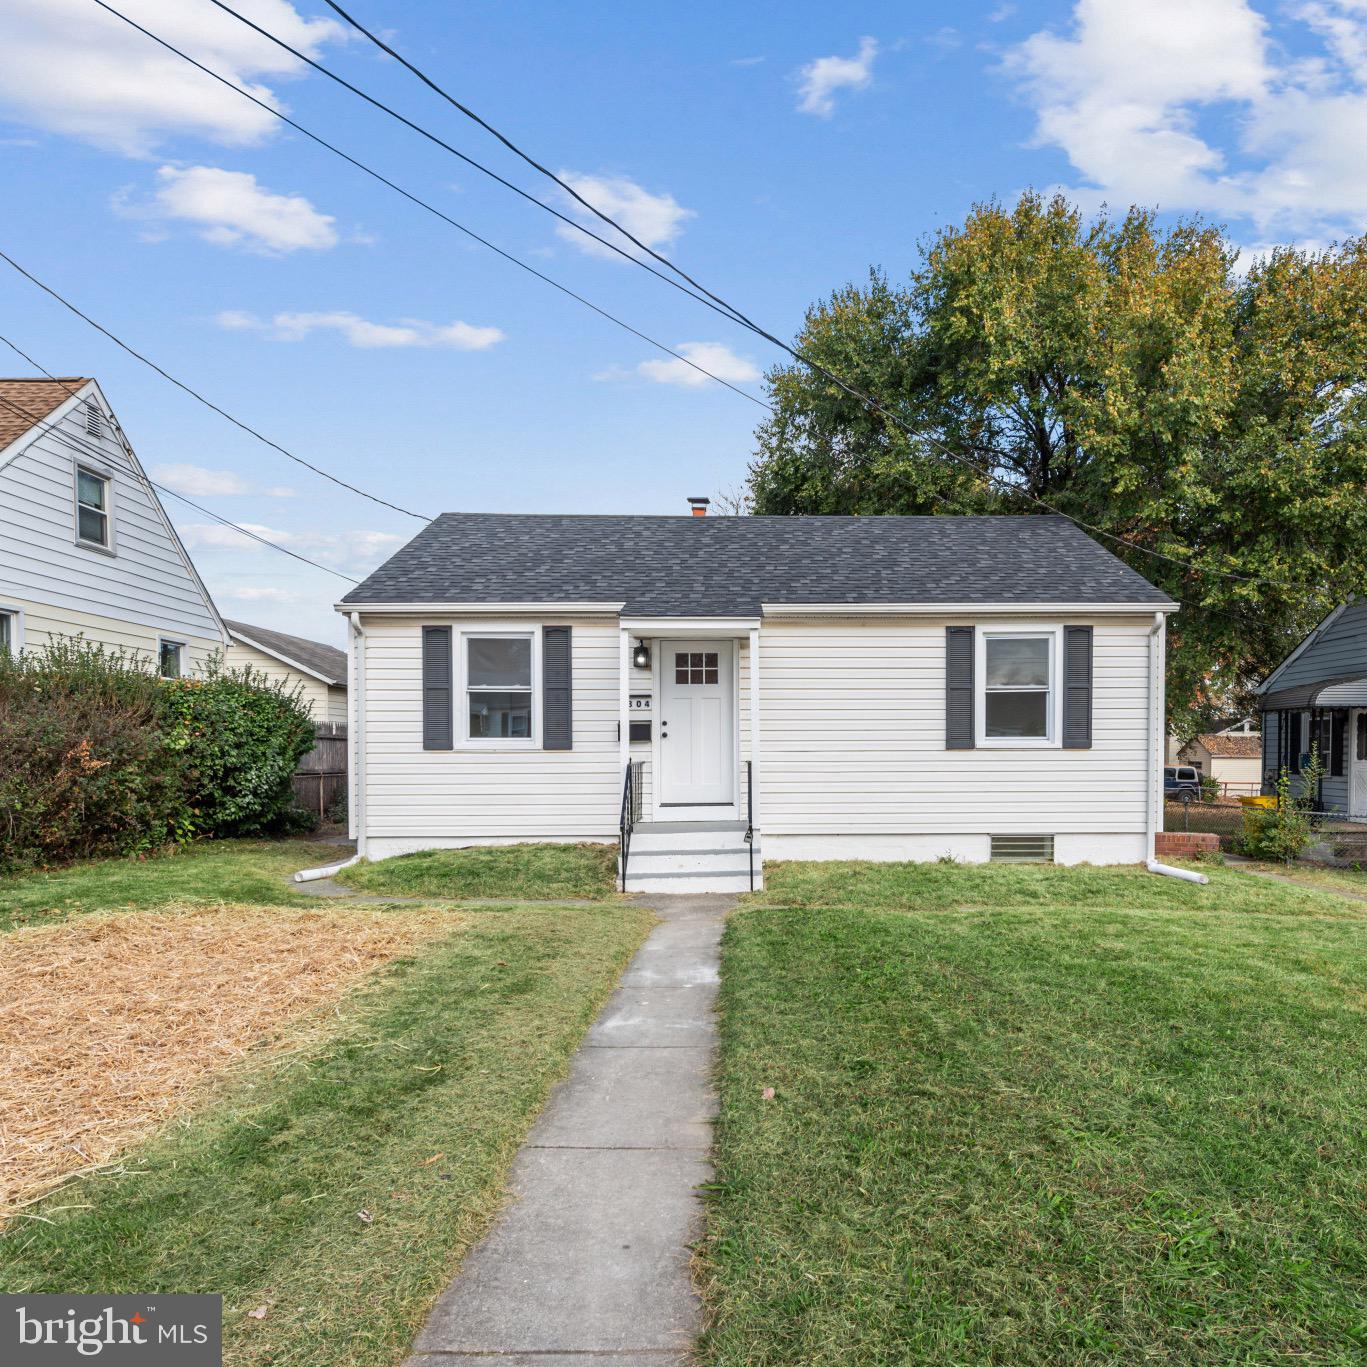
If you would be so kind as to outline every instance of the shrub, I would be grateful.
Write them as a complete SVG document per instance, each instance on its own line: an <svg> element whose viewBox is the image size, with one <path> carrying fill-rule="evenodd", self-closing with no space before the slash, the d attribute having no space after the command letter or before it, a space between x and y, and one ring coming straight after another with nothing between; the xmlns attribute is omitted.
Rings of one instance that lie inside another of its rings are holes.
<svg viewBox="0 0 1367 1367"><path fill-rule="evenodd" d="M165 721L171 745L181 754L186 768L187 792L197 831L213 836L254 835L277 831L289 821L287 815L295 806L292 777L299 760L314 744L314 725L298 689L246 667L226 672L214 658L202 677L163 682Z"/></svg>
<svg viewBox="0 0 1367 1367"><path fill-rule="evenodd" d="M1251 857L1285 863L1294 862L1313 838L1312 806L1324 768L1316 746L1312 746L1309 763L1302 771L1299 797L1294 793L1290 773L1283 767L1278 778L1275 808L1245 808L1241 851Z"/></svg>
<svg viewBox="0 0 1367 1367"><path fill-rule="evenodd" d="M162 687L137 658L78 640L59 642L17 658L0 655L0 872L74 858L136 853L189 835L191 827L181 756L169 742L161 719Z"/></svg>

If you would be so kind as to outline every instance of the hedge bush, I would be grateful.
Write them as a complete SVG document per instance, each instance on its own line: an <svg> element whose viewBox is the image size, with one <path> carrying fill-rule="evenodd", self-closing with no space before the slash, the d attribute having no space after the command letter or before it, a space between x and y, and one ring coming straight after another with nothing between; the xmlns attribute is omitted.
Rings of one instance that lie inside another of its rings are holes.
<svg viewBox="0 0 1367 1367"><path fill-rule="evenodd" d="M261 834L285 825L294 806L290 775L313 741L313 725L297 691L247 670L225 672L214 661L204 679L162 680L141 658L76 639L60 641L15 658L0 653L0 873L78 858L134 854L201 835Z"/></svg>
<svg viewBox="0 0 1367 1367"><path fill-rule="evenodd" d="M132 657L79 642L62 642L16 659L0 655L0 870L47 864L71 858L136 852L188 834L189 808L183 780L183 761L165 733L160 683Z"/></svg>
<svg viewBox="0 0 1367 1367"><path fill-rule="evenodd" d="M294 804L292 776L300 759L314 745L314 725L297 686L292 688L249 668L224 672L216 659L210 661L205 676L165 682L165 713L171 745L184 756L188 797L197 831L216 836L267 834L279 827Z"/></svg>

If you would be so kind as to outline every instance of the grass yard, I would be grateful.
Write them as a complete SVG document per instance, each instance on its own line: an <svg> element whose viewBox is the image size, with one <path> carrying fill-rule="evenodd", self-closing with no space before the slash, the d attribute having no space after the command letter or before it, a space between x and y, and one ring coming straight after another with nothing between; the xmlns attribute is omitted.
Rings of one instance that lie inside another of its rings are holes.
<svg viewBox="0 0 1367 1367"><path fill-rule="evenodd" d="M337 880L370 894L433 898L442 900L485 899L542 900L546 899L603 900L615 896L616 846L592 844L525 844L512 846L427 851L371 863L364 862L342 872Z"/></svg>
<svg viewBox="0 0 1367 1367"><path fill-rule="evenodd" d="M455 859L458 873L388 890L444 902L498 892L506 901L435 912L422 904L380 908L319 901L285 882L293 871L344 857L335 845L225 840L146 860L106 860L0 882L0 1045L13 1074L0 1093L0 1139L25 1161L34 1190L88 1158L109 1160L0 1223L0 1291L203 1291L224 1295L226 1362L314 1367L391 1367L403 1358L431 1302L502 1204L506 1168L553 1084L654 919L647 909L605 898L601 851L486 851L477 871ZM511 904L516 897L598 897L598 905Z"/></svg>
<svg viewBox="0 0 1367 1367"><path fill-rule="evenodd" d="M1362 1363L1367 1349L1367 906L1214 867L1205 889L1131 870L789 864L766 867L767 888L731 919L723 946L721 1111L708 1236L698 1259L711 1319L700 1355L712 1367L777 1364Z"/></svg>
<svg viewBox="0 0 1367 1367"><path fill-rule="evenodd" d="M336 862L348 853L338 847L291 840L277 841L224 840L196 842L182 849L141 859L112 859L82 862L48 872L0 878L0 932L18 926L46 923L72 913L195 902L209 904L317 905L317 900L298 893L286 882L292 873L302 868Z"/></svg>

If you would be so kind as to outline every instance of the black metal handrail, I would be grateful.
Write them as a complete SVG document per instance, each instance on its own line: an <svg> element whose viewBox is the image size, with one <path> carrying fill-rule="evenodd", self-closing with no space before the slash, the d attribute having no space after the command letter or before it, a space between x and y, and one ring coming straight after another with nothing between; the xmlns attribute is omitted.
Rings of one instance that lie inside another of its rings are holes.
<svg viewBox="0 0 1367 1367"><path fill-rule="evenodd" d="M644 761L631 761L626 765L619 828L620 866L621 892L626 893L627 868L632 834L635 825L640 819L642 798L639 771L644 767Z"/></svg>
<svg viewBox="0 0 1367 1367"><path fill-rule="evenodd" d="M754 845L753 840L754 830L753 821L754 817L753 804L753 766L751 760L746 760L747 818L747 827L744 838L748 848L749 866L749 879L750 891L754 891L755 886L754 863Z"/></svg>

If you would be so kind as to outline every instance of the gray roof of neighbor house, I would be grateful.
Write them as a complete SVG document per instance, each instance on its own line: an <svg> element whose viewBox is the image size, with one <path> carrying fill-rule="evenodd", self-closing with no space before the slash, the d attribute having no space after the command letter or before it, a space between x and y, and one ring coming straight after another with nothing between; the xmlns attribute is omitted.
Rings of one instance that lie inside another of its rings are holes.
<svg viewBox="0 0 1367 1367"><path fill-rule="evenodd" d="M285 663L296 663L334 686L345 686L347 682L347 656L343 650L318 642L238 621L223 619L231 637L253 645Z"/></svg>
<svg viewBox="0 0 1367 1367"><path fill-rule="evenodd" d="M341 601L345 604L625 602L626 616L758 616L763 604L1132 604L1141 609L1174 606L1167 596L1062 516L762 516L734 517L478 514L448 513L439 516Z"/></svg>

